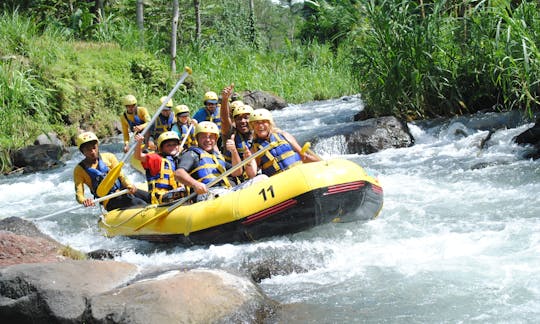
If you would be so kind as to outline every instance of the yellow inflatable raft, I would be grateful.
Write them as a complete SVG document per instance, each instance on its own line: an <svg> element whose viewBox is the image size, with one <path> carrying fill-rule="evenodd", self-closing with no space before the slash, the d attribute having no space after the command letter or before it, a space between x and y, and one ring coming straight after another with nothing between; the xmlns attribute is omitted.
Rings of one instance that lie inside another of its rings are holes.
<svg viewBox="0 0 540 324"><path fill-rule="evenodd" d="M159 242L174 241L185 245L200 244L214 244L251 241L270 236L299 232L329 222L366 221L375 218L381 210L383 202L383 191L378 181L366 173L363 168L351 161L342 159L334 159L314 163L302 164L240 190L227 193L213 199L193 204L185 204L167 213L168 205L154 205L145 207L111 211L101 217L99 224L107 236L125 236Z"/></svg>

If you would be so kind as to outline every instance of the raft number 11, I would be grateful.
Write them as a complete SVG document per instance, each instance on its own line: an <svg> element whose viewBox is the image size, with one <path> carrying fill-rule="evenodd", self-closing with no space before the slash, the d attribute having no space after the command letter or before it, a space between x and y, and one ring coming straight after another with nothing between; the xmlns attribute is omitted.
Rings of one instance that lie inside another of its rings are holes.
<svg viewBox="0 0 540 324"><path fill-rule="evenodd" d="M268 200L267 199L267 192L270 193L272 198L274 198L275 197L273 188L273 184L266 189L262 188L260 192L259 190L259 195L262 195L264 201Z"/></svg>

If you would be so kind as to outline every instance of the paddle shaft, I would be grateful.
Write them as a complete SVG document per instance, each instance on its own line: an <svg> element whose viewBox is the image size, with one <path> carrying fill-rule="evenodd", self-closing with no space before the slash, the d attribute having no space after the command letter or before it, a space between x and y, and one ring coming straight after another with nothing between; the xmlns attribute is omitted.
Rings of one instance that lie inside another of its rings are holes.
<svg viewBox="0 0 540 324"><path fill-rule="evenodd" d="M192 72L189 67L185 67L185 71L180 78L175 86L170 92L147 125L140 134L143 136L149 131L151 127L155 122L166 105L173 96L175 92L176 92L187 77ZM133 154L135 148L138 142L135 142L121 159L121 162L125 162L130 155Z"/></svg>
<svg viewBox="0 0 540 324"><path fill-rule="evenodd" d="M120 173L125 161L132 155L138 143L136 142L131 145L129 150L124 155L119 163L107 173L106 177L101 181L96 190L96 191L99 196L103 196L107 194L113 186ZM148 123L141 133L142 137L146 134L159 116L161 112L177 90L183 82L192 71L189 67L185 67L185 71L180 78L175 86L168 95L156 112L152 118Z"/></svg>
<svg viewBox="0 0 540 324"><path fill-rule="evenodd" d="M190 134L190 133L193 128L193 124L190 124L190 125L187 130L186 134L184 138L180 144L179 149L180 152L183 151L183 147L187 139Z"/></svg>
<svg viewBox="0 0 540 324"><path fill-rule="evenodd" d="M129 192L129 189L124 189L116 192L106 196L93 200L93 203L96 204L106 200L114 198L125 194ZM41 220L64 213L84 207L85 206L81 204L81 205L76 206L66 209L34 219L35 220Z"/></svg>
<svg viewBox="0 0 540 324"><path fill-rule="evenodd" d="M209 188L222 181L226 177L253 160L260 156L271 148L271 146L267 145L238 164L232 167L225 172L223 174L216 178L206 185L208 189ZM134 230L137 231L152 222L158 220L158 219L167 215L190 199L194 198L198 193L194 192L172 205L166 210L159 213L155 216L139 226Z"/></svg>

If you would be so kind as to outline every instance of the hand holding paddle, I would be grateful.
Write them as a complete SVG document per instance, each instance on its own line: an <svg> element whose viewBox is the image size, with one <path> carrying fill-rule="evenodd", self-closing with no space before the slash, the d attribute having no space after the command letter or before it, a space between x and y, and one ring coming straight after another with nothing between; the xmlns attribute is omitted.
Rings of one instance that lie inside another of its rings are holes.
<svg viewBox="0 0 540 324"><path fill-rule="evenodd" d="M118 165L117 165L108 172L107 175L98 186L96 192L98 196L103 196L108 194L114 183L120 174L122 168L125 162L134 151L137 144L135 143L130 147L129 151L125 153ZM185 72L184 72L175 86L168 95L154 115L145 128L140 134L144 136L148 132L150 128L155 122L159 116L161 112L177 90L184 81L192 72L191 68L185 66Z"/></svg>
<svg viewBox="0 0 540 324"><path fill-rule="evenodd" d="M322 161L323 159L317 154L310 149L311 146L311 142L306 142L302 148L300 154L304 163L309 162L313 162ZM304 161L304 159L306 160L308 161Z"/></svg>

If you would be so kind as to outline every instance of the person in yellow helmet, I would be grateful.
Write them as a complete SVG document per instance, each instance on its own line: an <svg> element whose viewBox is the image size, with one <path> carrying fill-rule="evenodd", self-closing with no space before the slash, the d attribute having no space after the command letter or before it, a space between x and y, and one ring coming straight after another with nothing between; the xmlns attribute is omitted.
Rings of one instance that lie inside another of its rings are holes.
<svg viewBox="0 0 540 324"><path fill-rule="evenodd" d="M228 168L241 162L237 152L233 155L232 164L226 162L219 150L216 149L216 145L220 132L216 124L208 121L201 121L196 128L195 135L197 140L198 146L188 148L182 155L175 176L179 182L194 189L197 194L197 202L207 198L209 190L206 185L222 175ZM213 194L220 194L232 189L234 190L229 178L226 177L214 187L210 189ZM232 177L241 175L241 168L232 173ZM229 149L234 150L234 142L229 142Z"/></svg>
<svg viewBox="0 0 540 324"><path fill-rule="evenodd" d="M252 132L249 126L249 119L254 109L250 106L245 104L241 101L237 100L229 104L229 97L233 94L234 84L232 84L222 90L222 104L220 108L220 115L222 122L221 132L222 142L226 144L229 139L234 138L234 144L239 155L244 159L248 156L252 144L253 138ZM223 149L223 154L227 162L230 162L232 158L232 154L225 146ZM244 174L236 180L240 182L244 181L248 179L247 175Z"/></svg>
<svg viewBox="0 0 540 324"><path fill-rule="evenodd" d="M195 128L198 122L190 117L190 111L188 106L184 105L176 105L173 109L176 119L176 123L173 125L171 130L177 133L180 138L180 140L184 142L184 147L180 148L182 150L186 149L192 146L197 146L197 142L195 136Z"/></svg>
<svg viewBox="0 0 540 324"><path fill-rule="evenodd" d="M180 140L176 132L170 131L165 131L158 137L157 142L158 153L143 153L141 148L144 137L138 134L135 137L139 145L136 146L134 156L136 159L140 160L142 165L146 172L146 179L153 204L167 203L185 196L185 188L177 183L175 179L174 173L177 168L180 150L179 146Z"/></svg>
<svg viewBox="0 0 540 324"><path fill-rule="evenodd" d="M126 110L120 118L122 127L124 146L123 150L126 152L129 150L129 132L139 133L143 131L147 124L151 119L150 115L148 111L145 107L138 106L136 97L130 94L123 97L123 105L125 106Z"/></svg>
<svg viewBox="0 0 540 324"><path fill-rule="evenodd" d="M145 143L148 143L147 147L152 150L156 150L157 148L155 142L160 135L165 132L171 130L172 126L176 121L175 117L171 110L173 106L173 102L171 98L166 104L153 124L148 127L150 127L149 131L145 135ZM164 96L160 98L160 106L164 103L168 96Z"/></svg>
<svg viewBox="0 0 540 324"><path fill-rule="evenodd" d="M269 145L271 147L263 156L256 159L256 166L261 169L263 174L270 176L288 169L302 163L319 161L319 158L302 150L296 139L289 133L279 129L275 126L271 112L266 109L257 109L252 112L249 123L253 131L253 145L251 149L252 154L261 148ZM247 175L251 178L257 175L257 170L252 163L245 167Z"/></svg>
<svg viewBox="0 0 540 324"><path fill-rule="evenodd" d="M216 93L212 91L209 91L205 93L203 100L204 107L200 108L192 117L199 123L203 121L209 121L214 123L218 126L218 130L221 126L221 122L219 109L218 104L219 99Z"/></svg>
<svg viewBox="0 0 540 324"><path fill-rule="evenodd" d="M99 185L106 176L110 169L118 165L118 161L114 155L106 152L102 153L99 152L99 141L96 135L92 132L84 132L77 136L76 143L80 151L85 157L82 161L75 166L73 176L75 186L76 200L86 207L94 206L93 199L85 197L84 186L88 187L95 198L99 198L96 192ZM148 193L142 190L137 189L125 176L121 171L120 175L112 187L108 194L127 188L130 193L107 200L101 203L107 211L119 208L126 208L138 206L143 206L150 202L150 197Z"/></svg>

